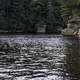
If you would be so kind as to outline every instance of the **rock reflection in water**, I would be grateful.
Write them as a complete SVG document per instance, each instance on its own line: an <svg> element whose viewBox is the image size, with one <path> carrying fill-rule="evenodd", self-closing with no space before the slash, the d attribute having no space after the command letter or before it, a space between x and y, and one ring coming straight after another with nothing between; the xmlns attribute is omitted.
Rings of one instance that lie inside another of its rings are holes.
<svg viewBox="0 0 80 80"><path fill-rule="evenodd" d="M33 37L18 35L20 36L1 36L0 39L0 80L79 80L80 78L80 71L79 66L80 68L79 57L80 59L79 52L79 40L75 38L69 37L70 38L59 36L46 36L45 38L37 36L33 36Z"/></svg>

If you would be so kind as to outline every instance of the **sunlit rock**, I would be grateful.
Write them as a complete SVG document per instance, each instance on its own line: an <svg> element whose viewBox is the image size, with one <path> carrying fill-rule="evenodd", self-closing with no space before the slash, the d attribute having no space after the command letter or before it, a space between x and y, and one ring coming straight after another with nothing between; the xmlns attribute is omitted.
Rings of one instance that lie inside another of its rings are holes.
<svg viewBox="0 0 80 80"><path fill-rule="evenodd" d="M72 36L70 35L75 36L79 36L80 34L79 35L80 23L80 17L75 15L74 14L73 18L68 21L67 28L63 30L62 29L62 34L65 35Z"/></svg>

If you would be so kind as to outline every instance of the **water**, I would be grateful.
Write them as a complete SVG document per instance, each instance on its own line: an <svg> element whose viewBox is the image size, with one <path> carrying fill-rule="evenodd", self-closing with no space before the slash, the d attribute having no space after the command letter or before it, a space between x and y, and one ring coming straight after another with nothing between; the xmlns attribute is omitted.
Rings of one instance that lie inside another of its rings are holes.
<svg viewBox="0 0 80 80"><path fill-rule="evenodd" d="M11 35L7 36L0 36L0 80L80 80L80 43L79 39L72 37L66 37L54 35L21 35Z"/></svg>

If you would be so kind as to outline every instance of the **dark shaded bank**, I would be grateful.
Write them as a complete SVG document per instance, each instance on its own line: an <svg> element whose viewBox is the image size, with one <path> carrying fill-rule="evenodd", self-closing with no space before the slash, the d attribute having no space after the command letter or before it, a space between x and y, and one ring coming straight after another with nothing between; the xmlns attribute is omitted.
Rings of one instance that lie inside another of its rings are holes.
<svg viewBox="0 0 80 80"><path fill-rule="evenodd" d="M51 29L43 26L38 27L40 26L37 26L36 30L35 27L33 31L30 27L30 30L25 29L25 31L21 30L17 30L11 29L13 30L9 29L11 30L1 30L0 28L0 34L61 34L62 29L58 30L54 29L49 30Z"/></svg>
<svg viewBox="0 0 80 80"><path fill-rule="evenodd" d="M62 32L50 33L43 33L31 32L27 33L29 32L0 32L0 35L49 35L47 34L52 35L60 35L61 33Z"/></svg>
<svg viewBox="0 0 80 80"><path fill-rule="evenodd" d="M5 31L0 31L0 35L4 34L5 35L9 35L12 34L10 35L22 34L37 34L34 32L30 32L24 31L26 32L20 31L9 31L3 30Z"/></svg>

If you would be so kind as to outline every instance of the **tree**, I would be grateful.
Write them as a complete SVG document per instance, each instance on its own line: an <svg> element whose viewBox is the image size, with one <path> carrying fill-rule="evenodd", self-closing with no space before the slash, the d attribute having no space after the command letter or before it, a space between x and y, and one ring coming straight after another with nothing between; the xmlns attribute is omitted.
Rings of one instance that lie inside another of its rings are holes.
<svg viewBox="0 0 80 80"><path fill-rule="evenodd" d="M47 31L49 33L58 33L59 31L58 30L64 27L63 19L62 18L60 12L60 6L59 2L58 2L55 0L48 0L48 12L47 16L48 14L47 19L48 21L47 22L48 26Z"/></svg>
<svg viewBox="0 0 80 80"><path fill-rule="evenodd" d="M0 23L2 27L4 25L2 24L4 21L5 25L4 26L5 30L9 31L10 32L15 32L20 31L24 33L36 33L36 24L40 24L39 25L42 23L47 25L47 30L46 28L47 33L55 33L60 30L60 29L64 27L64 25L63 18L62 18L60 10L61 10L60 6L60 2L59 2L55 0L3 0L3 1L1 0L1 4L4 4L1 8L0 10L4 12L1 15L1 19Z"/></svg>
<svg viewBox="0 0 80 80"><path fill-rule="evenodd" d="M80 10L79 12L80 8L80 0L60 0L61 6L61 11L62 17L63 17L65 22L67 23L69 19L70 18L71 18L75 15L80 16Z"/></svg>

